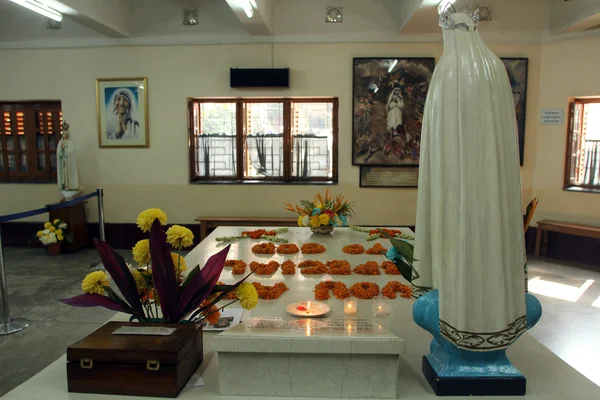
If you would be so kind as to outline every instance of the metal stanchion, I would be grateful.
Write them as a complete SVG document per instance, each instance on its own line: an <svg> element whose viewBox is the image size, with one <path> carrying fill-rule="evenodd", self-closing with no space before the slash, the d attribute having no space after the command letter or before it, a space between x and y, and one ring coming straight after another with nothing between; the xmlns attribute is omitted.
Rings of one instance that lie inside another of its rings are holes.
<svg viewBox="0 0 600 400"><path fill-rule="evenodd" d="M22 330L29 326L29 321L21 318L15 319L10 319L8 300L7 285L3 250L2 239L2 225L0 222L0 302L1 300L0 308L1 312L0 327L0 336L1 336L17 332Z"/></svg>
<svg viewBox="0 0 600 400"><path fill-rule="evenodd" d="M98 206L98 214L99 228L99 232L100 240L105 241L105 234L104 217L103 194L103 190L102 186L97 188L98 194L97 202Z"/></svg>

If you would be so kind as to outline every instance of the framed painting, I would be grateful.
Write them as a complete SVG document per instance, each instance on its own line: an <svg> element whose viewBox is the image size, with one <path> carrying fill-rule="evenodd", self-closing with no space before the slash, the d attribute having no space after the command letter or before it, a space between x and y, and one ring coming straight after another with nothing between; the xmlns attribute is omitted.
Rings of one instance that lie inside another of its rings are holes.
<svg viewBox="0 0 600 400"><path fill-rule="evenodd" d="M147 85L147 78L110 78L110 79L96 79L96 97L99 145L102 148L149 147L148 114Z"/></svg>
<svg viewBox="0 0 600 400"><path fill-rule="evenodd" d="M528 76L528 58L501 58L507 70L512 90L517 122L520 162L521 167L523 165L524 159L525 127L526 115L527 80Z"/></svg>
<svg viewBox="0 0 600 400"><path fill-rule="evenodd" d="M422 119L425 102L435 64L435 58L353 58L353 131L352 135L353 165L374 166L419 166Z"/></svg>
<svg viewBox="0 0 600 400"><path fill-rule="evenodd" d="M418 181L419 167L382 167L360 166L360 176L359 187L377 188L418 188Z"/></svg>

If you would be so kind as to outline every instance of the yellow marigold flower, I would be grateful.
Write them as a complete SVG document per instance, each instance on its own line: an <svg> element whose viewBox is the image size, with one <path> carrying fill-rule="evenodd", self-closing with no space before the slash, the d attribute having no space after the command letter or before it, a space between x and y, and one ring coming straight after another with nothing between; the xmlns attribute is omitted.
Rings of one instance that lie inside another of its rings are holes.
<svg viewBox="0 0 600 400"><path fill-rule="evenodd" d="M303 217L301 214L298 218L298 226L302 227L303 226L302 223Z"/></svg>
<svg viewBox="0 0 600 400"><path fill-rule="evenodd" d="M53 224L56 224L60 222L60 219L55 219L53 222Z"/></svg>
<svg viewBox="0 0 600 400"><path fill-rule="evenodd" d="M55 232L56 230L57 229L53 226L51 226L47 229L51 232Z"/></svg>
<svg viewBox="0 0 600 400"><path fill-rule="evenodd" d="M177 249L181 244L181 247L187 247L192 246L194 236L191 230L185 227L178 225L173 225L167 230L166 234L167 238L167 242Z"/></svg>
<svg viewBox="0 0 600 400"><path fill-rule="evenodd" d="M44 235L45 234L41 231L38 231L36 234L38 238Z"/></svg>
<svg viewBox="0 0 600 400"><path fill-rule="evenodd" d="M179 264L179 273L183 272L187 270L187 265L185 260L184 257L180 256L179 254L175 253L172 252L171 254L176 272Z"/></svg>
<svg viewBox="0 0 600 400"><path fill-rule="evenodd" d="M148 238L137 242L132 251L133 255L134 261L141 265L145 265L150 263L150 247Z"/></svg>
<svg viewBox="0 0 600 400"><path fill-rule="evenodd" d="M44 228L48 229L49 228L53 225L51 224L53 223L47 222L44 224Z"/></svg>
<svg viewBox="0 0 600 400"><path fill-rule="evenodd" d="M105 272L101 271L95 271L88 274L84 279L82 283L82 291L85 293L94 294L92 293L103 295L104 293L104 286L109 286L109 281L108 276Z"/></svg>
<svg viewBox="0 0 600 400"><path fill-rule="evenodd" d="M64 240L64 236L62 235L57 235L57 239L60 241L63 241Z"/></svg>
<svg viewBox="0 0 600 400"><path fill-rule="evenodd" d="M144 232L148 232L150 229L155 219L159 220L161 225L166 225L167 221L167 215L161 210L157 208L152 208L143 211L138 215L137 222L137 226Z"/></svg>
<svg viewBox="0 0 600 400"><path fill-rule="evenodd" d="M320 226L319 216L312 216L310 219L309 224L311 227L315 227L315 228Z"/></svg>
<svg viewBox="0 0 600 400"><path fill-rule="evenodd" d="M56 229L55 232L56 235L62 235L63 233L64 232L60 229Z"/></svg>
<svg viewBox="0 0 600 400"><path fill-rule="evenodd" d="M255 308L258 303L258 294L255 287L250 283L244 282L234 290L235 294L239 300L241 305L244 309L249 310Z"/></svg>
<svg viewBox="0 0 600 400"><path fill-rule="evenodd" d="M328 214L321 214L319 217L319 221L321 225L328 225L330 220L330 218Z"/></svg>
<svg viewBox="0 0 600 400"><path fill-rule="evenodd" d="M130 270L135 281L136 287L139 295L140 294L141 294L144 289L145 289L146 283L145 279L141 273L136 269L132 269Z"/></svg>

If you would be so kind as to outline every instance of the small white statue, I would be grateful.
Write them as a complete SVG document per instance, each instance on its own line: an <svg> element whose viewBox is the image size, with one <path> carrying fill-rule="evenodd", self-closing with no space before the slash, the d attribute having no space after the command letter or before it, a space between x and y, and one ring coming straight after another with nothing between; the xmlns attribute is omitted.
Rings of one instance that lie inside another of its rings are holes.
<svg viewBox="0 0 600 400"><path fill-rule="evenodd" d="M69 124L63 121L62 128L62 136L57 148L57 182L62 195L65 200L68 200L74 197L80 192L82 188L79 183L76 161L75 144L70 136L69 129Z"/></svg>

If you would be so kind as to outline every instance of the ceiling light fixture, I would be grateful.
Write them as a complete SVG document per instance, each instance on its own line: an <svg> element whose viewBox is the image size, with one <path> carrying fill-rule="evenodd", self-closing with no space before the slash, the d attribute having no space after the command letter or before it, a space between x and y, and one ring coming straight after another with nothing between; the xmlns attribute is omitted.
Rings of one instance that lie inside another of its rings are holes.
<svg viewBox="0 0 600 400"><path fill-rule="evenodd" d="M438 8L438 14L440 14L446 11L451 5L455 3L456 0L443 0L439 3Z"/></svg>
<svg viewBox="0 0 600 400"><path fill-rule="evenodd" d="M250 19L253 17L254 13L254 9L251 1L249 0L243 0L243 9L249 19Z"/></svg>
<svg viewBox="0 0 600 400"><path fill-rule="evenodd" d="M395 67L397 65L398 61L396 58L392 63L388 70L388 73L391 73Z"/></svg>
<svg viewBox="0 0 600 400"><path fill-rule="evenodd" d="M64 16L59 12L51 8L45 4L35 0L9 0L30 10L45 16L57 22L61 22Z"/></svg>

